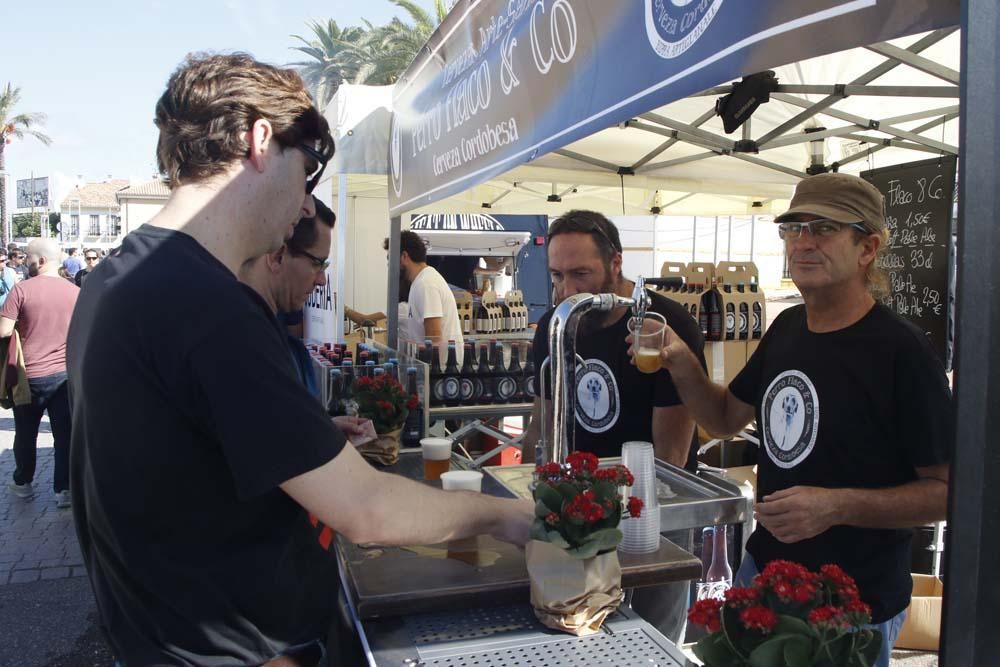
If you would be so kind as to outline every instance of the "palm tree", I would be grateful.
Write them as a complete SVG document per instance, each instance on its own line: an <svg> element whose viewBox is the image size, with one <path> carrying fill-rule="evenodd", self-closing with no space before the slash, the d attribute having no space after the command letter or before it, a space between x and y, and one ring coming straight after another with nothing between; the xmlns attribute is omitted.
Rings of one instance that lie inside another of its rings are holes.
<svg viewBox="0 0 1000 667"><path fill-rule="evenodd" d="M325 26L318 21L313 21L308 24L316 39L308 40L298 35L292 35L305 45L292 48L314 58L309 61L290 63L299 69L316 102L321 108L325 107L341 83L354 81L359 67L357 56L357 45L361 43L365 36L365 30L358 27L340 28L334 19L330 19Z"/></svg>
<svg viewBox="0 0 1000 667"><path fill-rule="evenodd" d="M325 106L342 83L379 85L394 83L410 64L447 13L443 0L434 0L434 17L411 0L390 0L409 14L413 24L394 18L385 26L375 26L365 19L362 26L341 29L332 19L325 24L313 20L309 25L316 39L309 40L297 35L292 35L305 45L292 48L310 56L312 60L291 64L299 68L316 101L321 108Z"/></svg>
<svg viewBox="0 0 1000 667"><path fill-rule="evenodd" d="M15 88L8 82L5 88L0 93L0 238L5 245L9 241L7 221L6 179L5 148L15 139L23 139L26 134L35 138L48 147L51 143L52 139L40 131L31 128L42 125L47 121L44 113L15 113L14 108L20 100L20 88Z"/></svg>
<svg viewBox="0 0 1000 667"><path fill-rule="evenodd" d="M358 73L364 77L364 82L387 84L395 83L414 59L446 16L448 11L443 0L434 0L434 16L410 0L389 0L408 13L413 23L407 23L396 17L369 36L379 44L378 57L366 63L366 68Z"/></svg>

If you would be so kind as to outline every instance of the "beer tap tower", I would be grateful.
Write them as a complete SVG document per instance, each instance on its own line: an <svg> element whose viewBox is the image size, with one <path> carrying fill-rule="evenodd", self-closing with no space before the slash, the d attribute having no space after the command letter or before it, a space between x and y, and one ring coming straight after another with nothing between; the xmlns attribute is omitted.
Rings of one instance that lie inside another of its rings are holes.
<svg viewBox="0 0 1000 667"><path fill-rule="evenodd" d="M608 312L620 307L630 308L633 321L642 321L650 304L650 298L646 290L647 285L666 287L680 287L684 280L677 277L653 278L645 279L640 275L636 280L631 299L608 293L600 294L580 293L567 298L557 306L550 321L548 330L549 356L542 364L540 375L543 386L546 380L545 368L549 368L551 376L553 431L551 439L546 432L547 419L544 396L548 393L541 391L541 433L536 448L536 461L543 464L553 462L565 466L568 455L574 450L574 427L576 403L576 332L581 317L592 310Z"/></svg>

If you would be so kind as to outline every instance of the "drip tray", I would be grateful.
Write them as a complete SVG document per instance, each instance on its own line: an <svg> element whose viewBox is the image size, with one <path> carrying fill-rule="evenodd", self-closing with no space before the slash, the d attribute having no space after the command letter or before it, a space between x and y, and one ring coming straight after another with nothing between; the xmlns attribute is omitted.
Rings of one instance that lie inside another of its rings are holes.
<svg viewBox="0 0 1000 667"><path fill-rule="evenodd" d="M407 619L406 624L418 653L421 667L641 667L682 667L685 663L678 650L652 627L630 610L623 609L609 617L602 627L602 631L587 637L577 637L545 628L536 619L530 607L520 605L425 614Z"/></svg>

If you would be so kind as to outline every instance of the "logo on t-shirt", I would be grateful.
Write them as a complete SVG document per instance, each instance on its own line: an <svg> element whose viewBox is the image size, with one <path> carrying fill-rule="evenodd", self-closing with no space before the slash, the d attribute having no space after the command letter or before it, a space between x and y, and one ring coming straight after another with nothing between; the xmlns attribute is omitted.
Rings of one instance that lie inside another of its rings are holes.
<svg viewBox="0 0 1000 667"><path fill-rule="evenodd" d="M600 359L588 359L576 369L577 393L576 418L581 427L592 433L604 433L615 425L620 413L620 399L616 381L608 366Z"/></svg>
<svg viewBox="0 0 1000 667"><path fill-rule="evenodd" d="M786 469L795 467L809 456L815 445L818 431L819 411L818 395L810 379L800 371L790 370L779 374L771 383L764 395L761 408L761 428L767 453L771 460L778 466Z"/></svg>

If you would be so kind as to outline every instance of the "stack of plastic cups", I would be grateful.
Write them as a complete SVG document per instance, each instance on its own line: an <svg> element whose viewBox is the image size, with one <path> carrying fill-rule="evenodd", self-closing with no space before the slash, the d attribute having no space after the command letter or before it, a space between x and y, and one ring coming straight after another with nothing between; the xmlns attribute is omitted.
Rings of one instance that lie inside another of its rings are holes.
<svg viewBox="0 0 1000 667"><path fill-rule="evenodd" d="M623 518L619 525L624 535L619 549L624 552L637 554L655 552L659 547L660 519L656 488L655 463L653 445L648 442L635 441L624 443L622 450L622 463L630 470L634 477L634 484L631 488L625 487L625 496L635 496L643 500L643 508L639 518Z"/></svg>

